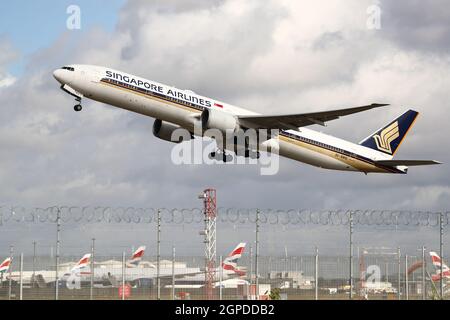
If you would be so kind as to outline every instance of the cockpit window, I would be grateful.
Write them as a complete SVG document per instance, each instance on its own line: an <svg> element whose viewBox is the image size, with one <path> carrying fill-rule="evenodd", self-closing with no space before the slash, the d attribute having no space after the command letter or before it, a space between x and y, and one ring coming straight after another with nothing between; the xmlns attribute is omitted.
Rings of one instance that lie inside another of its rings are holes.
<svg viewBox="0 0 450 320"><path fill-rule="evenodd" d="M63 69L71 71L74 71L74 68L72 67L68 67L64 66L64 67L61 68Z"/></svg>

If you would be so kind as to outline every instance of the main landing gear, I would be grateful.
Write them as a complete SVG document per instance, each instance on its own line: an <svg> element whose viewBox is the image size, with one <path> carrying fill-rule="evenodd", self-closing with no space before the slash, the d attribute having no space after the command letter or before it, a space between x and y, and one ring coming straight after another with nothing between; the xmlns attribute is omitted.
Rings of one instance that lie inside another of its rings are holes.
<svg viewBox="0 0 450 320"><path fill-rule="evenodd" d="M245 150L244 157L246 158L255 159L259 159L260 157L260 153L259 151Z"/></svg>
<svg viewBox="0 0 450 320"><path fill-rule="evenodd" d="M233 157L232 155L227 153L222 150L218 149L217 151L213 152L212 152L207 156L211 159L219 161L223 161L224 163L233 161ZM246 150L243 156L246 158L255 159L259 159L260 157L260 152L251 150Z"/></svg>
<svg viewBox="0 0 450 320"><path fill-rule="evenodd" d="M81 99L82 98L77 97L75 100L79 103L74 106L74 111L78 112L82 110Z"/></svg>
<svg viewBox="0 0 450 320"><path fill-rule="evenodd" d="M229 162L230 162L233 160L233 156L230 154L228 154L221 150L217 150L216 152L212 152L208 155L210 159L214 159L218 161L223 161L224 163Z"/></svg>

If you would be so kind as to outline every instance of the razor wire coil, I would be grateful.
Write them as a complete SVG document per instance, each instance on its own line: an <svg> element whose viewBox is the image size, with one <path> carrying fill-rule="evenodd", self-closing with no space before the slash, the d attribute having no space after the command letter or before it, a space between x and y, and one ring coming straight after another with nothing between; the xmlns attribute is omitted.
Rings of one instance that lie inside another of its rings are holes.
<svg viewBox="0 0 450 320"><path fill-rule="evenodd" d="M429 211L383 210L346 210L342 209L332 210L290 209L280 209L230 208L218 207L217 212L218 223L244 224L249 223L254 224L258 220L259 224L278 225L308 225L341 226L349 225L351 215L354 226L400 226L423 227L439 227L440 216L442 213L442 225L446 227L449 223L450 211L435 212ZM140 207L76 206L27 207L15 205L16 206L0 206L0 225L7 223L69 223L125 223L129 224L150 223L156 223L158 214L163 224L182 224L203 223L205 218L202 208L144 208Z"/></svg>

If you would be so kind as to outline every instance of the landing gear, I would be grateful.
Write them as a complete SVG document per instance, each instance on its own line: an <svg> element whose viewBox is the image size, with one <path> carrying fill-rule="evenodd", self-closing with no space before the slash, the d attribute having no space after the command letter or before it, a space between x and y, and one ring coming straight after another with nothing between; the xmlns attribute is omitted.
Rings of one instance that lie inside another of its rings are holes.
<svg viewBox="0 0 450 320"><path fill-rule="evenodd" d="M244 157L246 158L255 159L259 159L260 157L260 152L251 150L245 150Z"/></svg>
<svg viewBox="0 0 450 320"><path fill-rule="evenodd" d="M74 107L74 109L77 113L78 112L82 110L81 100L81 97L79 96L77 96L75 100L78 102Z"/></svg>
<svg viewBox="0 0 450 320"><path fill-rule="evenodd" d="M219 161L223 161L224 163L229 162L230 162L233 160L233 156L230 154L228 154L220 150L215 151L217 152L212 152L207 156L211 159L213 159Z"/></svg>

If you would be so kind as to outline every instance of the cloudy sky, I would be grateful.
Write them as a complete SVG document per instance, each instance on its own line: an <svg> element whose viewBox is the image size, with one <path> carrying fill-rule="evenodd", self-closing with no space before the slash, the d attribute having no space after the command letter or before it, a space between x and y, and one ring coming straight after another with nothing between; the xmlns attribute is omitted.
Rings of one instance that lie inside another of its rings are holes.
<svg viewBox="0 0 450 320"><path fill-rule="evenodd" d="M217 188L219 205L224 207L299 208L351 208L441 210L450 208L450 190L448 104L450 96L450 8L445 0L381 1L372 0L268 1L122 1L46 1L19 1L3 5L0 16L0 205L46 206L55 205L83 205L169 207L199 207L198 192L209 186ZM181 88L190 89L200 94L266 114L295 113L361 105L376 102L391 103L390 107L347 117L323 127L312 128L356 142L411 107L422 114L395 157L401 159L434 159L444 162L441 166L412 168L407 175L382 175L327 171L281 158L279 174L262 177L258 166L214 165L174 165L170 159L172 145L152 136L153 119L88 100L83 101L84 109L79 114L73 111L73 99L62 92L51 74L54 69L70 63L93 64L107 66ZM81 11L81 29L71 30L66 27L67 6L77 4ZM380 29L369 28L374 6L381 9Z"/></svg>

